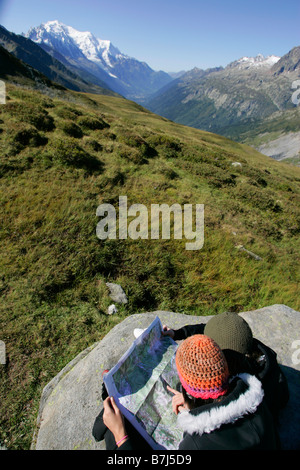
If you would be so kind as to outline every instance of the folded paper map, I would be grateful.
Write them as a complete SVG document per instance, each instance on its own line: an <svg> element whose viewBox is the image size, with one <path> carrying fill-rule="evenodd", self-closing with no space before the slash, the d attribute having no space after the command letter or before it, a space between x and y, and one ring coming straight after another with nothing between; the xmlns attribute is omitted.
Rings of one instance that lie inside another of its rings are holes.
<svg viewBox="0 0 300 470"><path fill-rule="evenodd" d="M175 363L175 355L178 344L168 336L162 336L162 325L160 320L157 316L150 326L134 341L132 345L115 366L105 375L103 379L109 395L114 397L123 414L146 440L153 449L164 449L168 450L177 449L184 433L178 428L177 417L172 409L172 393L167 390L167 385L176 390L179 380Z"/></svg>

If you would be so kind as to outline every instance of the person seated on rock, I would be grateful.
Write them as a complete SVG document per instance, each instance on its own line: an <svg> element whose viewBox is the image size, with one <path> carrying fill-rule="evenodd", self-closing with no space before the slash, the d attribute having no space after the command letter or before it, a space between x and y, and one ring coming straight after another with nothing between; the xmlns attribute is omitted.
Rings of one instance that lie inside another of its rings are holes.
<svg viewBox="0 0 300 470"><path fill-rule="evenodd" d="M193 335L203 333L215 340L225 354L231 375L235 375L242 372L247 372L255 375L262 383L267 404L277 424L279 412L287 403L289 399L289 393L287 381L277 361L277 355L272 349L253 337L252 331L248 323L242 317L235 313L229 312L224 312L213 317L205 324L187 325L177 330L173 330L164 324L163 329L163 335L167 335L171 337L176 341L182 340Z"/></svg>
<svg viewBox="0 0 300 470"><path fill-rule="evenodd" d="M176 352L175 361L182 388L182 393L168 387L171 396L173 410L178 416L178 425L183 431L183 438L177 450L248 450L253 449L276 450L280 448L279 438L272 417L264 399L264 394L261 382L253 375L245 373L235 377L230 377L227 361L222 351L215 341L206 335L201 334L189 337L180 344ZM111 431L117 444L118 450L134 450L139 449L131 440L122 414L113 397L108 397L104 402L103 422Z"/></svg>

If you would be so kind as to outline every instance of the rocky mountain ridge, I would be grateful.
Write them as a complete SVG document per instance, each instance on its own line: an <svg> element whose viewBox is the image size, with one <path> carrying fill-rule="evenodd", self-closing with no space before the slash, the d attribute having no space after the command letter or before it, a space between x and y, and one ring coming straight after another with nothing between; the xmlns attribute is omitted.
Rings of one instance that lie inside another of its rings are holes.
<svg viewBox="0 0 300 470"><path fill-rule="evenodd" d="M252 139L260 134L259 129L267 118L269 120L264 133L273 133L272 122L273 118L278 120L278 111L284 119L287 112L295 110L297 105L292 101L294 83L300 78L300 47L296 47L287 54L280 58L273 56L266 58L259 56L255 58L243 58L231 63L227 67L205 71L198 69L194 69L173 82L158 93L145 104L151 111L182 124L217 133L244 143L243 133L251 130L253 134ZM299 130L296 119L292 126ZM295 153L300 152L300 141ZM274 138L270 134L270 139ZM265 135L264 140L268 140Z"/></svg>
<svg viewBox="0 0 300 470"><path fill-rule="evenodd" d="M63 62L68 67L72 69L74 67L81 70L84 75L87 71L90 75L90 80L93 80L92 76L102 80L112 89L116 92L121 94L127 98L139 101L145 97L152 94L166 84L172 81L172 77L165 72L152 70L145 62L141 62L123 53L108 40L104 40L97 38L89 31L81 32L56 20L45 23L31 29L27 32L26 37L37 43L49 53Z"/></svg>
<svg viewBox="0 0 300 470"><path fill-rule="evenodd" d="M2 26L0 26L0 44L7 52L7 54L2 53L1 72L1 77L11 81L16 79L16 75L20 73L24 76L40 81L36 78L41 74L46 78L62 86L72 90L100 94L117 95L113 91L108 88L107 84L99 79L93 83L78 75L76 68L72 70L68 68L58 59L50 55L37 44L29 39L11 32ZM28 67L34 69L34 72L28 72ZM16 62L22 60L22 66Z"/></svg>

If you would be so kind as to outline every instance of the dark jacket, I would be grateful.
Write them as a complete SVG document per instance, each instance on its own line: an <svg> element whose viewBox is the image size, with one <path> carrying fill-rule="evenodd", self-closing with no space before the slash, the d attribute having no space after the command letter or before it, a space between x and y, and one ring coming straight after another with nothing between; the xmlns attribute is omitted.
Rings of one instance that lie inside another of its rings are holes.
<svg viewBox="0 0 300 470"><path fill-rule="evenodd" d="M263 399L263 393L261 382L254 376L247 374L241 374L236 380L234 389L219 403L202 406L188 412L184 412L179 415L178 423L185 432L183 440L178 450L280 450L279 438L270 412Z"/></svg>
<svg viewBox="0 0 300 470"><path fill-rule="evenodd" d="M177 330L174 330L174 335L175 335L173 339L176 341L184 340L185 339L196 334L204 334L204 329L206 325L202 323L198 323L200 324L191 325L187 325Z"/></svg>
<svg viewBox="0 0 300 470"><path fill-rule="evenodd" d="M253 371L260 380L261 380L265 394L265 398L271 412L276 421L280 410L285 407L289 399L289 391L287 381L285 376L277 361L277 356L276 352L255 338L253 340L253 349L257 351L261 360L261 364L256 371Z"/></svg>
<svg viewBox="0 0 300 470"><path fill-rule="evenodd" d="M233 387L230 393L219 402L201 406L193 410L181 412L178 416L178 424L185 433L179 446L179 450L276 450L280 449L279 439L270 412L263 399L264 394L261 383L256 377L248 374L243 374L233 379ZM129 438L118 450L131 450L135 448Z"/></svg>
<svg viewBox="0 0 300 470"><path fill-rule="evenodd" d="M289 399L289 393L287 381L277 361L277 354L270 348L255 338L253 338L253 352L258 360L248 362L248 370L238 372L248 372L256 376L262 383L265 394L265 399L274 418L277 422L279 412L287 403ZM173 330L175 334L174 339L176 341L183 340L192 335L204 333L205 324L201 323L194 325L187 325L177 330Z"/></svg>

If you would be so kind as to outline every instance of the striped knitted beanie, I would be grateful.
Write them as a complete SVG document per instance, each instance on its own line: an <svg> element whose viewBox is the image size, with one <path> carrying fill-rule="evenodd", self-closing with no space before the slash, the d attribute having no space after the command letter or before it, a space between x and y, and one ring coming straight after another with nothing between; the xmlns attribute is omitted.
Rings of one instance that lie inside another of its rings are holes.
<svg viewBox="0 0 300 470"><path fill-rule="evenodd" d="M214 340L205 335L195 335L188 338L180 344L177 350L175 359L178 373L182 385L188 394L196 398L208 399L209 398L216 398L226 393L228 388L228 381L229 375L227 363L223 353Z"/></svg>

